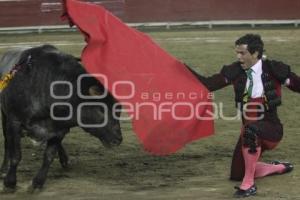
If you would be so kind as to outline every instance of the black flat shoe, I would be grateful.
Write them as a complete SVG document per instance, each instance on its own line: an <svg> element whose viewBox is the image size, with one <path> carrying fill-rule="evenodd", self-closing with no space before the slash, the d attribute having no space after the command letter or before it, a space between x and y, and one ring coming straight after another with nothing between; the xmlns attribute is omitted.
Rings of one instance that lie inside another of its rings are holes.
<svg viewBox="0 0 300 200"><path fill-rule="evenodd" d="M235 187L235 189L236 189L238 190L234 193L234 197L237 198L242 198L256 195L257 191L257 187L254 185L252 185L249 189L245 190L240 189L239 187Z"/></svg>
<svg viewBox="0 0 300 200"><path fill-rule="evenodd" d="M275 160L276 161L272 161L271 164L277 165L282 164L285 166L285 170L281 173L279 174L283 174L286 173L291 172L294 168L292 164L288 162L284 162Z"/></svg>

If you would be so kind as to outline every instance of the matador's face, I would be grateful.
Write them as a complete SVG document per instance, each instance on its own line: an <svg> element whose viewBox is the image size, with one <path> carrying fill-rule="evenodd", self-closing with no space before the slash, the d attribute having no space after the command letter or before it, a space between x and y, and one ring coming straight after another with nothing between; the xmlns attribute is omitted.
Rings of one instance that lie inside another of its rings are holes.
<svg viewBox="0 0 300 200"><path fill-rule="evenodd" d="M237 56L238 61L240 62L243 69L248 69L250 68L257 63L259 59L258 58L258 52L256 52L252 54L248 51L247 46L249 45L245 44L240 44L242 45L236 45L235 51Z"/></svg>

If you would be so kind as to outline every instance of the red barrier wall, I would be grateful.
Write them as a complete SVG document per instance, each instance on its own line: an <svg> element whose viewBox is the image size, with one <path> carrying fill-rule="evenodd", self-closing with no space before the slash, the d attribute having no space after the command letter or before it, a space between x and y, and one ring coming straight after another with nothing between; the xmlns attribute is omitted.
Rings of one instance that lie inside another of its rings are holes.
<svg viewBox="0 0 300 200"><path fill-rule="evenodd" d="M19 0L17 1L11 0L9 1L0 1L0 27L28 26L45 25L53 25L66 24L60 20L60 16L62 13L62 9L61 0ZM112 12L120 18L124 18L124 6L125 0L84 0L86 1L93 2L97 4L101 4Z"/></svg>
<svg viewBox="0 0 300 200"><path fill-rule="evenodd" d="M240 0L126 0L125 9L126 17L126 21L131 22L138 22L151 21L155 22L164 21L196 21L219 20L243 20L262 19L267 20L282 19L300 19L300 0L250 0L246 1Z"/></svg>
<svg viewBox="0 0 300 200"><path fill-rule="evenodd" d="M101 4L126 22L156 22L189 21L225 20L250 20L254 19L275 20L300 19L300 0L252 0L248 1L234 0L147 0L86 0L97 4ZM0 27L26 26L45 25L52 25L63 24L59 18L62 11L60 0L26 0L20 1L9 0L5 1L0 1Z"/></svg>

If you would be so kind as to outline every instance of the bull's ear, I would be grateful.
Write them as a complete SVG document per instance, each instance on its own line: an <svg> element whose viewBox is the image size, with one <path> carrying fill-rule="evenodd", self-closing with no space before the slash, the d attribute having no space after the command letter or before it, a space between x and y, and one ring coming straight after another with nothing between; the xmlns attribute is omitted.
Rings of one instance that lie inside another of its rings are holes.
<svg viewBox="0 0 300 200"><path fill-rule="evenodd" d="M89 95L94 96L99 96L103 94L104 93L103 89L99 88L99 86L98 85L94 85L90 87L89 87L88 91Z"/></svg>

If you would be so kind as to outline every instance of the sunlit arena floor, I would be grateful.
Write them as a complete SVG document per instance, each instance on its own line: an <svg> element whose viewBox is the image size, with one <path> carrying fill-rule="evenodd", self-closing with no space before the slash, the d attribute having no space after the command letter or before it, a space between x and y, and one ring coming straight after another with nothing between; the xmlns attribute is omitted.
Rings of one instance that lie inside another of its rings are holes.
<svg viewBox="0 0 300 200"><path fill-rule="evenodd" d="M43 146L33 146L31 141L27 138L22 138L22 147L23 157L18 169L18 188L14 194L0 193L0 200L9 199L17 200L30 199L65 199L80 200L89 199L130 200L135 199L142 200L151 199L186 200L191 199L216 200L233 199L234 186L240 183L228 180L232 153L239 134L240 120L229 120L216 119L215 124L215 135L192 143L173 155L162 157L152 156L145 152L133 132L129 121L122 121L123 142L119 147L112 149L107 149L96 139L78 128L74 128L66 137L63 143L69 155L71 162L71 169L63 170L60 166L58 159L54 161L50 169L44 189L33 194L29 194L27 190L42 161ZM219 71L222 65L230 63L235 60L234 47L234 40L246 33L257 33L261 35L265 43L266 53L268 58L280 60L292 66L293 71L300 75L300 29L265 29L205 30L155 31L147 33L162 47L177 58L191 66L199 73L206 75L210 75ZM300 183L300 121L300 95L283 88L283 104L279 109L279 114L284 125L284 138L278 147L273 151L264 153L262 160L269 162L275 159L287 161L291 161L295 167L293 172L280 176L272 176L257 180L258 193L254 199L262 200L287 199L291 200L300 199L299 187ZM44 33L40 34L0 35L0 56L8 49L19 46L34 46L46 43L55 45L63 51L79 56L84 44L82 36L78 33ZM230 86L222 90L215 92L215 102L224 104L224 115L230 117L235 116L233 88ZM3 137L0 133L0 161L3 157Z"/></svg>

